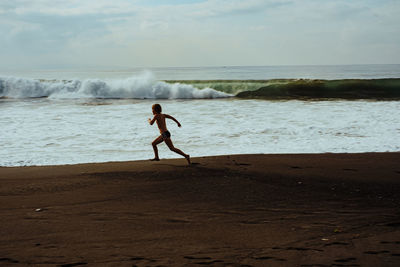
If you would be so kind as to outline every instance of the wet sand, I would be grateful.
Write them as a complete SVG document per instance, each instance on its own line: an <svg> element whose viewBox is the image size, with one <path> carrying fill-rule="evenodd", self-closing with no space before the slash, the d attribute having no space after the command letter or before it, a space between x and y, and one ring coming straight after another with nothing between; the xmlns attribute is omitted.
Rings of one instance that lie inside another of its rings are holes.
<svg viewBox="0 0 400 267"><path fill-rule="evenodd" d="M366 153L360 154L255 155L239 155L193 158L193 165L187 167L185 159L173 159L156 162L144 161L36 167L0 168L0 266L13 266L205 266L400 266L400 153Z"/></svg>

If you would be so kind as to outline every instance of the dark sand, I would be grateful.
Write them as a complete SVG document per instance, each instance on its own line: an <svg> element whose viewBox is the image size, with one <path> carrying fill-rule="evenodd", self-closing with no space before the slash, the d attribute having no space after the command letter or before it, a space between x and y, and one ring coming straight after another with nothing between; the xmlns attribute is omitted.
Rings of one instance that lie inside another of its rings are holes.
<svg viewBox="0 0 400 267"><path fill-rule="evenodd" d="M0 265L9 266L29 265L42 266L229 266L400 266L400 153L368 153L364 154L259 155L246 155L194 158L192 166L187 166L185 159L94 164L40 167L0 168Z"/></svg>

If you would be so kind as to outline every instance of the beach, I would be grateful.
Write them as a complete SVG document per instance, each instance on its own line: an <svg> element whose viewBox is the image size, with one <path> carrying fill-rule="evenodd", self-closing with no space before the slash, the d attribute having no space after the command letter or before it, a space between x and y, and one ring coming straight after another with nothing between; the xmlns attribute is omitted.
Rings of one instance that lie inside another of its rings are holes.
<svg viewBox="0 0 400 267"><path fill-rule="evenodd" d="M208 0L118 1L4 1L0 3L0 41L0 266L71 267L77 266L106 267L227 266L234 267L294 266L304 267L349 266L400 267L400 45L400 1L212 1Z"/></svg>
<svg viewBox="0 0 400 267"><path fill-rule="evenodd" d="M50 166L0 167L0 232L0 265L5 266L198 266L206 265L217 266L400 266L400 153L376 153L342 154L324 153L320 154L265 154L195 157L189 167L184 159L163 159L159 162L139 161Z"/></svg>

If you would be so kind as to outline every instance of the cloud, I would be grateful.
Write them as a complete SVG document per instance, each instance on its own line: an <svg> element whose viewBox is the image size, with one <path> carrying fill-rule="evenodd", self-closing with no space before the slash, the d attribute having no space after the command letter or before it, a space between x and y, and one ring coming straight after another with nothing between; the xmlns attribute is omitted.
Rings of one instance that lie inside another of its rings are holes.
<svg viewBox="0 0 400 267"><path fill-rule="evenodd" d="M339 0L328 1L312 0L296 1L284 0L164 0L112 0L35 0L1 0L0 5L0 43L2 47L0 57L8 59L0 61L0 67L11 64L12 58L24 56L27 62L60 65L79 65L89 61L105 65L152 66L178 65L309 64L337 63L351 61L352 53L356 55L353 60L361 61L363 54L366 62L370 59L375 62L381 53L383 62L392 62L400 59L398 54L400 39L399 1L391 0L376 1L372 0L357 0L353 1ZM386 49L384 54L378 49ZM379 54L372 57L371 53Z"/></svg>
<svg viewBox="0 0 400 267"><path fill-rule="evenodd" d="M6 7L9 12L11 11L18 15L21 15L33 13L39 13L44 15L73 16L89 14L116 14L134 10L137 6L134 5L135 1L115 0L111 2L106 0L71 0L67 1L61 0L37 0L33 1L29 0L13 0L15 1L5 0L6 2L0 4L0 8Z"/></svg>
<svg viewBox="0 0 400 267"><path fill-rule="evenodd" d="M233 15L237 15L252 14L256 12L261 12L275 7L285 5L289 3L287 1L271 0L269 1L257 0L239 1L221 0L210 0L203 3L197 4L191 12L191 16L198 18L216 18Z"/></svg>

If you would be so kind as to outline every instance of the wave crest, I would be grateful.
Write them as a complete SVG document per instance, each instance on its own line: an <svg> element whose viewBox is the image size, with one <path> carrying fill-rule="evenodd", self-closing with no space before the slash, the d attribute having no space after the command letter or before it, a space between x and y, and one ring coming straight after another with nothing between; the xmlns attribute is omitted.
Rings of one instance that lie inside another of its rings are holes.
<svg viewBox="0 0 400 267"><path fill-rule="evenodd" d="M146 73L142 75L125 79L111 80L105 80L95 79L60 81L39 80L11 77L0 77L0 97L5 98L38 98L42 97L59 98L112 98L157 99L205 99L230 97L232 95L209 88L198 89L192 85L179 83L169 83L161 81L157 81L152 74Z"/></svg>
<svg viewBox="0 0 400 267"><path fill-rule="evenodd" d="M396 100L400 99L400 79L394 78L390 78L388 79L379 79L365 80L357 79L335 80L289 80L285 83L279 83L267 85L256 90L239 92L236 96L242 98L282 99L366 99L389 100L391 99Z"/></svg>

